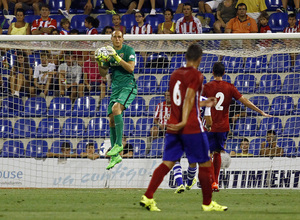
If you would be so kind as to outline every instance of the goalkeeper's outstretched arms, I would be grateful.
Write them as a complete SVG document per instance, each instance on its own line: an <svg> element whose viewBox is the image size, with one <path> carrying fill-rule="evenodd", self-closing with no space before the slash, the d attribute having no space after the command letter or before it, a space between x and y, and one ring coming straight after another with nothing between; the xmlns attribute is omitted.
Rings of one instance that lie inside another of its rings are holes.
<svg viewBox="0 0 300 220"><path fill-rule="evenodd" d="M268 117L272 117L272 116L266 113L260 109L250 101L246 98L243 95L238 101L242 102L245 106L259 113L263 116Z"/></svg>
<svg viewBox="0 0 300 220"><path fill-rule="evenodd" d="M134 70L135 66L135 62L133 61L129 61L127 62L122 59L116 52L114 48L110 46L107 46L106 49L108 53L109 56L114 58L124 69L130 73L132 73Z"/></svg>

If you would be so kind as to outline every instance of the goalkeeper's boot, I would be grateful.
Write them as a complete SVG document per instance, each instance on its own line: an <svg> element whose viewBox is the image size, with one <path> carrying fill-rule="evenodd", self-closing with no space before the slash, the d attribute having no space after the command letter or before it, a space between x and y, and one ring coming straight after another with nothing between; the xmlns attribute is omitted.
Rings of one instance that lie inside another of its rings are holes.
<svg viewBox="0 0 300 220"><path fill-rule="evenodd" d="M108 156L112 156L117 154L122 151L123 151L123 145L120 145L120 146L117 144L115 144L113 148L108 152L107 153Z"/></svg>
<svg viewBox="0 0 300 220"><path fill-rule="evenodd" d="M161 211L156 205L156 203L152 197L152 199L148 199L145 195L143 195L141 200L140 203L141 206L144 207L150 211Z"/></svg>
<svg viewBox="0 0 300 220"><path fill-rule="evenodd" d="M186 185L185 189L186 187L186 190L191 190L192 187L196 184L197 180L198 179L194 178L192 183L189 187L189 185Z"/></svg>
<svg viewBox="0 0 300 220"><path fill-rule="evenodd" d="M219 192L219 187L218 183L214 182L212 184L212 191L215 192Z"/></svg>
<svg viewBox="0 0 300 220"><path fill-rule="evenodd" d="M111 156L111 158L109 164L106 168L108 170L114 167L114 166L122 161L122 157L118 154L117 155Z"/></svg>
<svg viewBox="0 0 300 220"><path fill-rule="evenodd" d="M214 201L210 201L212 202L208 205L203 205L202 203L202 207L203 211L227 211L228 207L220 205Z"/></svg>
<svg viewBox="0 0 300 220"><path fill-rule="evenodd" d="M179 193L177 194L182 193L185 191L185 188L183 184L181 184L175 191L174 193Z"/></svg>

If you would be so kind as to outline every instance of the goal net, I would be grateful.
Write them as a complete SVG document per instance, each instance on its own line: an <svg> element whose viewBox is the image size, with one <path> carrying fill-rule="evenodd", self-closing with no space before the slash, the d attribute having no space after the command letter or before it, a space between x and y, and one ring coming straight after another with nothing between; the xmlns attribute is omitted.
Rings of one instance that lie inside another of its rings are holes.
<svg viewBox="0 0 300 220"><path fill-rule="evenodd" d="M104 46L111 45L110 36L0 36L1 59L0 92L0 188L25 188L29 187L66 188L143 188L147 187L153 171L162 161L165 131L165 123L169 116L166 100L170 75L175 69L186 65L184 52L191 43L201 44L204 53L199 69L204 75L205 83L213 80L212 67L215 62L222 62L225 66L225 73L223 80L235 85L238 90L258 107L274 117L266 118L243 106L240 102L233 100L230 109L230 130L225 148L227 153L231 155L231 164L224 156L220 179L220 188L299 188L300 160L300 136L300 34L204 34L202 35L162 35L134 36L126 35L124 43L134 48L136 55L136 60L134 73L138 88L138 94L134 101L123 113L124 125L124 142L123 161L110 170L106 170L109 160L106 153L110 147L110 131L107 110L111 93L111 76L101 77L94 56L94 50ZM165 177L162 186L164 188L176 187L173 172ZM185 157L180 161L184 170L189 166ZM186 172L183 171L183 179L186 182Z"/></svg>

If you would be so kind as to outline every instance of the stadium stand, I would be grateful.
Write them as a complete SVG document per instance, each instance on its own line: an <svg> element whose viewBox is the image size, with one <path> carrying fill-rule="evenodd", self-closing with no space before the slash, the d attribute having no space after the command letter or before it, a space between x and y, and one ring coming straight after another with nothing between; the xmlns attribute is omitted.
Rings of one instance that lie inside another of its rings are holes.
<svg viewBox="0 0 300 220"><path fill-rule="evenodd" d="M24 145L22 141L16 140L9 140L4 142L2 150L0 157L20 158L24 157Z"/></svg>
<svg viewBox="0 0 300 220"><path fill-rule="evenodd" d="M43 158L47 157L48 148L48 144L47 141L43 140L31 140L27 145L25 155L27 157L39 158Z"/></svg>

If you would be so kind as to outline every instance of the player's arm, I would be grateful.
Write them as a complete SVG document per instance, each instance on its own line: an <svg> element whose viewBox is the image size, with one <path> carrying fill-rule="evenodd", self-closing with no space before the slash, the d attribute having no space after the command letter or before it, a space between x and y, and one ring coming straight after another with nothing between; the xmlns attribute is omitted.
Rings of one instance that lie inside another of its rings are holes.
<svg viewBox="0 0 300 220"><path fill-rule="evenodd" d="M176 124L172 124L168 125L168 129L174 131L178 131L182 129L186 124L188 120L189 115L191 111L195 101L195 97L196 93L194 89L190 88L188 88L186 92L186 94L183 105L182 114L182 119L180 123Z"/></svg>
<svg viewBox="0 0 300 220"><path fill-rule="evenodd" d="M127 62L122 59L116 52L115 49L110 46L107 46L106 48L109 56L113 57L116 61L117 62L128 72L131 73L134 71L135 66L135 62L133 61L129 61Z"/></svg>
<svg viewBox="0 0 300 220"><path fill-rule="evenodd" d="M245 105L245 106L259 113L263 116L268 117L272 117L271 115L267 114L263 111L261 110L250 101L246 98L243 96L239 99L237 100L241 102Z"/></svg>
<svg viewBox="0 0 300 220"><path fill-rule="evenodd" d="M204 116L206 122L206 126L205 124L207 131L209 131L211 130L212 123L212 119L211 116Z"/></svg>

